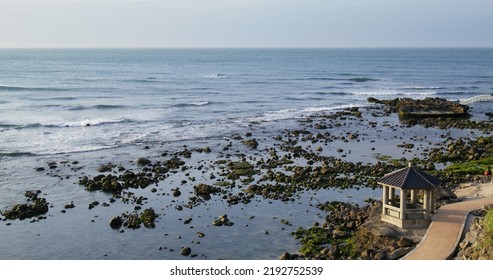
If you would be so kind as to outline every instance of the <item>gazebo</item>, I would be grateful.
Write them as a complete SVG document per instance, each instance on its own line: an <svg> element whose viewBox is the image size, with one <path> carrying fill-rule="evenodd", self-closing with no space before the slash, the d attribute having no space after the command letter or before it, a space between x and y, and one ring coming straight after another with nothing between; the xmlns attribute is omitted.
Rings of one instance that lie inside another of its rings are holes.
<svg viewBox="0 0 493 280"><path fill-rule="evenodd" d="M398 170L388 174L381 178L378 182L383 188L382 211L381 219L386 222L393 224L401 228L418 228L427 227L431 221L431 217L434 211L434 203L433 194L436 187L441 184L441 180L414 167L410 162L409 167Z"/></svg>

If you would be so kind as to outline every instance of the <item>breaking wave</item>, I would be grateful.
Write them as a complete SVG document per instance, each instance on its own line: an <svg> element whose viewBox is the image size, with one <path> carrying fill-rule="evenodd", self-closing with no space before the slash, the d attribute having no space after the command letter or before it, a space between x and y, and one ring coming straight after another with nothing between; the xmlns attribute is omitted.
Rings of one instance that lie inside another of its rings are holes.
<svg viewBox="0 0 493 280"><path fill-rule="evenodd" d="M464 105L470 105L475 103L484 102L493 102L493 94L482 94L484 95L479 95L468 98L466 98L459 100L460 103Z"/></svg>

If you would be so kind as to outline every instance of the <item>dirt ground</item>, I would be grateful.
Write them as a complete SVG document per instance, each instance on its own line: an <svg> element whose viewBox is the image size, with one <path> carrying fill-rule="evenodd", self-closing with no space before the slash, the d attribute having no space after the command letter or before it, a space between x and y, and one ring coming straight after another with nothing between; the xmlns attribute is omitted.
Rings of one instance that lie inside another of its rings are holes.
<svg viewBox="0 0 493 280"><path fill-rule="evenodd" d="M469 198L484 197L488 197L493 196L493 183L491 182L488 182L484 183L467 183L463 184L458 188L455 190L455 194L456 194L458 198Z"/></svg>

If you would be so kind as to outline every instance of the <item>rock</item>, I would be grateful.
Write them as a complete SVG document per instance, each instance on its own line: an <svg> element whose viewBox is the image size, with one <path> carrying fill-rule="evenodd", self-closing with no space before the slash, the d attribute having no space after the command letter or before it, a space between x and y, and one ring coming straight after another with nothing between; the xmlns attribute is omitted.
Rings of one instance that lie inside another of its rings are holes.
<svg viewBox="0 0 493 280"><path fill-rule="evenodd" d="M219 221L223 222L221 223L225 223L229 222L229 220L226 214L224 214L219 217Z"/></svg>
<svg viewBox="0 0 493 280"><path fill-rule="evenodd" d="M116 216L111 219L109 224L112 229L118 229L122 226L123 222L122 218L120 216Z"/></svg>
<svg viewBox="0 0 493 280"><path fill-rule="evenodd" d="M249 140L243 141L243 145L244 144L252 149L256 149L258 146L259 145L256 139L251 139Z"/></svg>
<svg viewBox="0 0 493 280"><path fill-rule="evenodd" d="M88 205L88 209L91 209L100 204L99 203L98 201L95 201L93 202Z"/></svg>
<svg viewBox="0 0 493 280"><path fill-rule="evenodd" d="M412 239L404 237L402 237L402 238L398 240L397 244L399 245L397 246L404 247L409 247L414 246L414 241Z"/></svg>
<svg viewBox="0 0 493 280"><path fill-rule="evenodd" d="M170 169L177 169L182 166L186 163L179 158L175 157L169 160L165 161L165 165Z"/></svg>
<svg viewBox="0 0 493 280"><path fill-rule="evenodd" d="M453 191L448 188L442 186L438 186L434 191L434 196L436 199L437 200L452 199L456 199L457 197L457 196Z"/></svg>
<svg viewBox="0 0 493 280"><path fill-rule="evenodd" d="M215 226L230 226L234 225L228 218L226 214L222 214L224 215L219 216L219 218L213 221L212 224Z"/></svg>
<svg viewBox="0 0 493 280"><path fill-rule="evenodd" d="M149 228L153 228L155 227L155 223L154 223L157 216L152 208L148 208L150 209L145 209L141 215L140 214L140 219L141 219L145 227Z"/></svg>
<svg viewBox="0 0 493 280"><path fill-rule="evenodd" d="M197 232L197 236L200 238L206 237L205 236L205 234L201 232Z"/></svg>
<svg viewBox="0 0 493 280"><path fill-rule="evenodd" d="M70 209L75 208L75 206L72 201L71 203L64 206L65 209Z"/></svg>
<svg viewBox="0 0 493 280"><path fill-rule="evenodd" d="M182 247L181 251L180 252L181 255L188 256L190 255L192 251L190 247Z"/></svg>
<svg viewBox="0 0 493 280"><path fill-rule="evenodd" d="M415 145L411 143L405 143L397 145L397 147L402 148L409 149L413 149Z"/></svg>
<svg viewBox="0 0 493 280"><path fill-rule="evenodd" d="M290 253L286 252L285 252L280 256L280 260L292 260L292 255Z"/></svg>
<svg viewBox="0 0 493 280"><path fill-rule="evenodd" d="M194 186L194 193L197 195L207 199L210 199L210 195L216 193L220 191L220 189L206 184L201 183L201 184Z"/></svg>
<svg viewBox="0 0 493 280"><path fill-rule="evenodd" d="M374 256L374 260L383 260L387 259L386 253L384 251L381 251L377 252Z"/></svg>
<svg viewBox="0 0 493 280"><path fill-rule="evenodd" d="M111 172L113 167L114 166L110 163L106 164L103 164L99 166L98 171L99 172Z"/></svg>
<svg viewBox="0 0 493 280"><path fill-rule="evenodd" d="M177 188L173 190L172 195L175 197L179 197L181 194L181 190L180 192L179 188Z"/></svg>
<svg viewBox="0 0 493 280"><path fill-rule="evenodd" d="M22 220L43 214L48 212L49 208L45 198L37 197L40 192L38 189L34 191L26 191L25 195L28 199L28 201L32 201L34 203L18 204L14 205L11 210L5 210L3 213L6 219L18 219Z"/></svg>
<svg viewBox="0 0 493 280"><path fill-rule="evenodd" d="M122 224L126 227L132 229L136 229L140 228L142 221L137 214L132 214L127 217L126 216L126 221Z"/></svg>
<svg viewBox="0 0 493 280"><path fill-rule="evenodd" d="M353 140L358 138L358 134L352 133L350 134L349 134L348 138L352 140Z"/></svg>
<svg viewBox="0 0 493 280"><path fill-rule="evenodd" d="M140 157L142 158L138 158L136 161L137 165L144 166L151 165L151 161L148 159L144 157Z"/></svg>
<svg viewBox="0 0 493 280"><path fill-rule="evenodd" d="M394 260L399 259L406 255L407 254L414 249L411 247L407 247L409 248L399 248L388 254L388 256L387 256L389 260Z"/></svg>
<svg viewBox="0 0 493 280"><path fill-rule="evenodd" d="M340 239L345 238L350 236L350 233L345 231L338 230L334 230L336 231L333 231L332 236L333 239Z"/></svg>

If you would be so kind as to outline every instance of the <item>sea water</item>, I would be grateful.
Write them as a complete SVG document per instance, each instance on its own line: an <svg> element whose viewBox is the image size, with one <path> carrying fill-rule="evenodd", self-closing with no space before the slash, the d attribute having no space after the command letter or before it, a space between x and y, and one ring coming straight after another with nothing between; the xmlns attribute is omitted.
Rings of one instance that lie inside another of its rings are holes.
<svg viewBox="0 0 493 280"><path fill-rule="evenodd" d="M323 220L324 212L316 210L315 203L333 200L361 203L368 197L378 198L380 192L369 189L328 191L302 195L294 203L260 200L241 207L231 207L219 201L211 201L194 211L175 212L172 208L172 197L152 198L146 207L162 210L157 229L126 230L123 234L112 230L107 225L112 216L132 210L132 205L116 203L107 208L97 207L88 212L87 205L95 200L108 201L108 196L101 193L89 193L77 184L77 175L65 169L66 177L52 177L34 170L50 161L61 162L78 161L88 173L104 161L129 162L140 156L151 156L157 151L176 150L185 145L217 146L231 135L242 134L254 128L275 127L277 131L266 132L272 136L293 124L293 120L348 107L367 107L367 97L385 98L408 97L418 98L439 97L473 105L479 116L491 111L493 98L493 49L1 49L0 54L0 211L25 201L23 191L41 189L52 206L47 219L34 223L26 221L1 222L0 259L166 259L185 258L178 253L181 246L190 246L202 259L252 259L277 258L284 250L294 252L299 244L288 233L293 230L280 223L281 218L304 227ZM214 218L225 213L236 223L229 229L209 227ZM77 206L64 214L59 213L63 205L72 201ZM199 240L195 234L199 231L206 232L206 238ZM191 225L184 225L183 219L193 218ZM144 146L159 147L146 152Z"/></svg>

